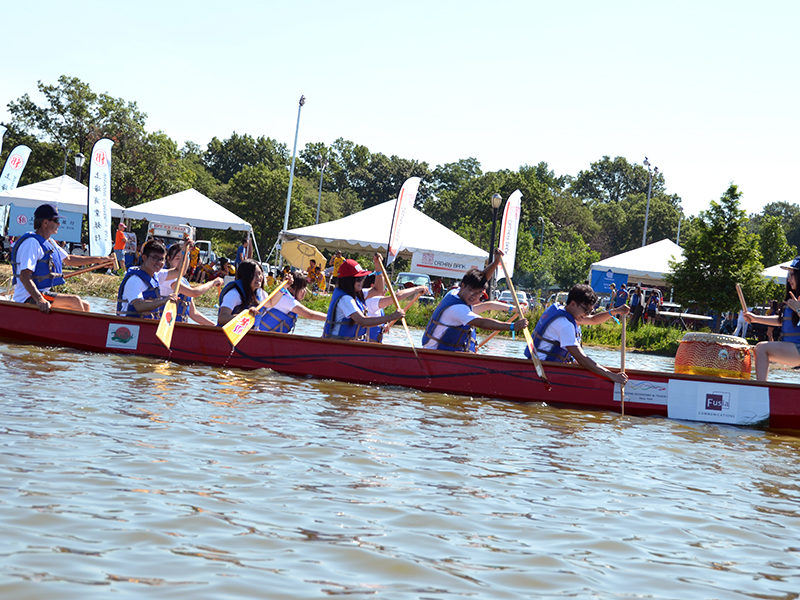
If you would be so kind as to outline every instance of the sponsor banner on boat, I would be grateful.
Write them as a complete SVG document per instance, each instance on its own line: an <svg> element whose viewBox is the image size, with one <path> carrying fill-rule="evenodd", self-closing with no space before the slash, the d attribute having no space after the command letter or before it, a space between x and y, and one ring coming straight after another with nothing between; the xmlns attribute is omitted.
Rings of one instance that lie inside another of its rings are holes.
<svg viewBox="0 0 800 600"><path fill-rule="evenodd" d="M670 380L669 387L668 418L740 425L752 425L764 422L770 417L769 388L714 382Z"/></svg>
<svg viewBox="0 0 800 600"><path fill-rule="evenodd" d="M659 382L639 380L629 380L625 387L625 403L636 403L651 404L665 406L668 404L668 384L664 382ZM614 402L621 402L620 387L619 383L614 385Z"/></svg>
<svg viewBox="0 0 800 600"><path fill-rule="evenodd" d="M138 325L110 323L108 327L108 331L106 343L106 348L115 348L131 350L138 350L139 329Z"/></svg>

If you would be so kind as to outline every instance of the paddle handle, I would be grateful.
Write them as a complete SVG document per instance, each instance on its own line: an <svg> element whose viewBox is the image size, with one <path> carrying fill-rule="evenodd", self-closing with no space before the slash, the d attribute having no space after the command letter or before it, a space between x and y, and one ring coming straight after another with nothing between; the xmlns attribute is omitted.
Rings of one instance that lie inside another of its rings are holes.
<svg viewBox="0 0 800 600"><path fill-rule="evenodd" d="M740 284L737 283L735 286L743 312L747 312L747 307L743 293Z"/></svg>
<svg viewBox="0 0 800 600"><path fill-rule="evenodd" d="M71 272L62 275L62 279L67 279L84 273L93 271L100 268L108 267L112 266L116 264L116 257L116 256L103 258L96 264L81 268Z"/></svg>
<svg viewBox="0 0 800 600"><path fill-rule="evenodd" d="M423 294L418 294L414 296L414 297L406 306L403 310L408 311L409 308L414 305L421 296ZM392 320L394 321L390 321L386 326L387 331L388 330L395 324L397 320Z"/></svg>
<svg viewBox="0 0 800 600"><path fill-rule="evenodd" d="M539 376L549 388L549 383L535 348L529 331L526 327L523 331L524 336L530 352L532 361ZM502 256L499 256L500 262L504 272L507 284L511 292L512 296L517 311L521 316L523 312L518 299L515 289L504 260Z"/></svg>
<svg viewBox="0 0 800 600"><path fill-rule="evenodd" d="M392 286L385 268L382 258L378 254L377 260L384 278L384 280L388 285L395 306L399 309L400 305L393 287ZM410 345L417 359L420 360L413 342L405 317L401 317L401 321L405 330Z"/></svg>
<svg viewBox="0 0 800 600"><path fill-rule="evenodd" d="M621 315L621 365L620 372L625 375L626 359L626 331L627 315ZM624 409L625 395L625 387L623 384L620 391L621 397L621 406L623 417L625 413Z"/></svg>
<svg viewBox="0 0 800 600"><path fill-rule="evenodd" d="M477 347L477 350L481 348L492 339L499 334L500 330L495 330L480 343ZM515 312L511 317L508 322L514 322L520 315Z"/></svg>

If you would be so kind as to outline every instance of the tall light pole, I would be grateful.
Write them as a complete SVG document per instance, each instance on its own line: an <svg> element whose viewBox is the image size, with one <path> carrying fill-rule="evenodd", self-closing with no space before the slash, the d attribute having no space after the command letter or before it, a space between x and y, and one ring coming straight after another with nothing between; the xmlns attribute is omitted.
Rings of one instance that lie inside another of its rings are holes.
<svg viewBox="0 0 800 600"><path fill-rule="evenodd" d="M490 247L490 263L495 260L495 243L496 225L498 210L502 203L502 197L499 193L495 193L491 198L492 216L493 214ZM494 276L493 275L489 283L489 298L491 299Z"/></svg>
<svg viewBox="0 0 800 600"><path fill-rule="evenodd" d="M75 155L74 159L76 167L76 180L80 183L81 179L81 175L82 167L85 161L85 157L81 152Z"/></svg>
<svg viewBox="0 0 800 600"><path fill-rule="evenodd" d="M642 241L642 247L646 246L646 241L648 226L649 211L652 188L652 179L654 174L658 175L658 167L655 167L653 172L650 168L651 164L646 156L643 164L648 168L649 180L647 198L646 211L644 225L644 229Z"/></svg>
<svg viewBox="0 0 800 600"><path fill-rule="evenodd" d="M321 199L321 195L323 179L324 170L329 164L328 160L324 160L323 156L320 153L319 157L320 165L320 181L319 188L318 203L316 215L316 224L319 224L319 219Z"/></svg>
<svg viewBox="0 0 800 600"><path fill-rule="evenodd" d="M679 245L680 239L680 234L681 224L684 217L683 213L681 210L679 213L679 222L677 232L676 245Z"/></svg>
<svg viewBox="0 0 800 600"><path fill-rule="evenodd" d="M304 95L301 95L299 102L296 131L293 149L292 161L290 171L290 178L287 196L283 229L285 232L288 228L288 224L290 209L293 179L295 164L297 143L299 131L299 123L301 110L306 100ZM283 259L281 254L281 267L283 264Z"/></svg>
<svg viewBox="0 0 800 600"><path fill-rule="evenodd" d="M541 222L542 226L541 234L540 239L540 246L539 255L541 258L543 251L543 243L544 231L545 223L544 218L540 216L538 220Z"/></svg>

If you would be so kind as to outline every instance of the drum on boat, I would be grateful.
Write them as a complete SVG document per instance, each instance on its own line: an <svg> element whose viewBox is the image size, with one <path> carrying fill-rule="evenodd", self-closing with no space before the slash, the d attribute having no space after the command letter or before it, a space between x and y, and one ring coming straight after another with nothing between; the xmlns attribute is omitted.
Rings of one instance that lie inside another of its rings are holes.
<svg viewBox="0 0 800 600"><path fill-rule="evenodd" d="M674 373L732 378L751 379L751 347L745 339L734 336L710 333L689 332L685 334L680 342L675 358Z"/></svg>

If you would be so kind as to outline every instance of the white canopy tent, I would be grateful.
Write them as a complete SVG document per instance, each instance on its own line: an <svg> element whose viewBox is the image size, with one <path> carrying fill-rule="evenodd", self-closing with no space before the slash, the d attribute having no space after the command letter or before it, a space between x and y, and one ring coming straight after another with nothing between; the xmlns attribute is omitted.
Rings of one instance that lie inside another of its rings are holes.
<svg viewBox="0 0 800 600"><path fill-rule="evenodd" d="M786 275L788 271L782 267L788 267L792 262L791 260L783 263L766 268L762 273L762 275L765 279L772 280L772 282L782 285L786 285Z"/></svg>
<svg viewBox="0 0 800 600"><path fill-rule="evenodd" d="M65 175L59 177L20 187L13 190L0 192L0 205L12 204L18 207L35 208L44 203L54 204L61 211L86 214L88 207L88 188L71 177ZM111 205L112 217L122 217L123 207L112 201Z"/></svg>
<svg viewBox="0 0 800 600"><path fill-rule="evenodd" d="M414 208L410 208L406 214L402 235L403 239L399 254L400 258L411 258L411 271L428 274L437 277L461 278L466 271L472 268L483 269L488 253ZM392 200L338 220L281 232L278 242L299 239L322 249L346 251L356 253L383 251L387 249L395 202Z"/></svg>
<svg viewBox="0 0 800 600"><path fill-rule="evenodd" d="M620 281L624 283L641 283L646 286L666 286L665 275L671 271L668 261L682 262L684 258L682 248L667 238L658 242L605 259L591 265L590 280L595 291L608 291L608 283L617 282L617 289Z"/></svg>
<svg viewBox="0 0 800 600"><path fill-rule="evenodd" d="M215 229L244 231L252 232L252 225L194 189L189 189L184 191L129 208L124 209L124 218L133 219L142 219L178 225L187 225L198 227Z"/></svg>

